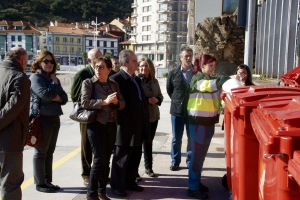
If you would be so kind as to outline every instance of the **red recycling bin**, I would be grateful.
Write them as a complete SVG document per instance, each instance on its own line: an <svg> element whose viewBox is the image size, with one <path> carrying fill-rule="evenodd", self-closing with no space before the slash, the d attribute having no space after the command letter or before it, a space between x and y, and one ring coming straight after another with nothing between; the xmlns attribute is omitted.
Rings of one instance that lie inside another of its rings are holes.
<svg viewBox="0 0 300 200"><path fill-rule="evenodd" d="M289 175L288 168L288 161L293 158L293 152L296 150L300 150L300 103L299 99L294 99L278 102L268 102L260 103L258 107L251 112L251 124L259 143L259 152L258 167L259 171L258 175L259 183L259 199L272 200L300 200L300 186L296 184Z"/></svg>
<svg viewBox="0 0 300 200"><path fill-rule="evenodd" d="M293 159L290 159L288 163L288 171L289 171L291 176L290 177L295 181L291 183L297 183L293 186L296 188L300 186L300 151L295 151L293 155Z"/></svg>
<svg viewBox="0 0 300 200"><path fill-rule="evenodd" d="M232 199L254 200L258 198L258 169L257 165L259 144L251 126L250 119L250 114L255 107L261 102L266 100L270 102L273 98L279 100L283 98L291 99L292 97L287 96L299 96L300 88L273 86L246 86L232 89L230 93L222 96L225 103L224 115L225 131L225 146L226 160L228 184L230 189L232 190Z"/></svg>
<svg viewBox="0 0 300 200"><path fill-rule="evenodd" d="M297 67L290 71L280 77L285 86L287 86L300 87L300 66Z"/></svg>

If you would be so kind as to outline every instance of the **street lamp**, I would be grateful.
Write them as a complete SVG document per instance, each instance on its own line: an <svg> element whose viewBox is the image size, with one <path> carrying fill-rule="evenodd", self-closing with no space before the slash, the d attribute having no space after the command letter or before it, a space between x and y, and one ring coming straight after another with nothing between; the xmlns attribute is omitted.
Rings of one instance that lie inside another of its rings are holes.
<svg viewBox="0 0 300 200"><path fill-rule="evenodd" d="M97 20L97 16L96 18L96 22L94 21L91 22L92 25L95 25L94 38L94 48L97 48L97 37L98 33L97 35L98 30L97 32L97 26L103 24L105 24L105 22L100 22L98 25Z"/></svg>

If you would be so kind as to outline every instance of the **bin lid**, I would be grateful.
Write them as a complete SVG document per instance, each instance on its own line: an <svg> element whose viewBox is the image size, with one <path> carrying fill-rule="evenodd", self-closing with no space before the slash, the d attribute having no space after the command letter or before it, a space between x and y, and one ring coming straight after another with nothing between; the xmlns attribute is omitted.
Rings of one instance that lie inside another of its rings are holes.
<svg viewBox="0 0 300 200"><path fill-rule="evenodd" d="M270 126L265 130L273 130L271 134L278 136L296 136L300 137L300 96L294 98L290 100L280 101L273 101L269 102L265 101L260 103L257 107L256 112L258 116L261 120L261 123Z"/></svg>
<svg viewBox="0 0 300 200"><path fill-rule="evenodd" d="M247 87L242 87L233 89L231 90L231 94L227 94L224 98L225 104L229 109L231 111L237 111L239 107L244 106L251 107L255 107L263 100L268 98L270 102L274 98L284 97L289 96L300 96L300 88L281 86L245 86ZM277 100L275 99L275 101L279 101Z"/></svg>
<svg viewBox="0 0 300 200"><path fill-rule="evenodd" d="M293 158L294 159L289 160L288 165L288 170L292 175L297 182L299 186L300 184L300 151L294 151Z"/></svg>
<svg viewBox="0 0 300 200"><path fill-rule="evenodd" d="M258 107L252 111L250 115L250 119L251 125L256 136L264 152L270 154L286 154L292 157L293 150L299 149L300 145L299 143L300 135L300 97L296 97L291 100L282 101L274 102L267 102L260 103Z"/></svg>

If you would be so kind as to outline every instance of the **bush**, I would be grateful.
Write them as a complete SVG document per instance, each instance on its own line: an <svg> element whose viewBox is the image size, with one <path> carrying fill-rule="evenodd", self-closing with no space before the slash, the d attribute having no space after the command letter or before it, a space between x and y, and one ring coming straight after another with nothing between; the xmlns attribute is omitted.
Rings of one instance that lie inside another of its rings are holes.
<svg viewBox="0 0 300 200"><path fill-rule="evenodd" d="M168 73L164 73L162 74L163 78L167 78L168 77Z"/></svg>

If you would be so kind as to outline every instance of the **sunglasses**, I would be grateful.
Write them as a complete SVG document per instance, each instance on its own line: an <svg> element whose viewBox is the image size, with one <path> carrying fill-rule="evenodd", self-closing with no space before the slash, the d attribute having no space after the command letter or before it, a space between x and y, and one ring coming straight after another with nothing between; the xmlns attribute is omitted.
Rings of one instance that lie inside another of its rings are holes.
<svg viewBox="0 0 300 200"><path fill-rule="evenodd" d="M55 62L56 61L52 60L44 59L46 60L41 61L46 64L50 63L51 64L55 64Z"/></svg>
<svg viewBox="0 0 300 200"><path fill-rule="evenodd" d="M106 69L106 66L100 65L95 65L94 69L95 67L96 70L100 70L98 69L103 70L105 67Z"/></svg>

